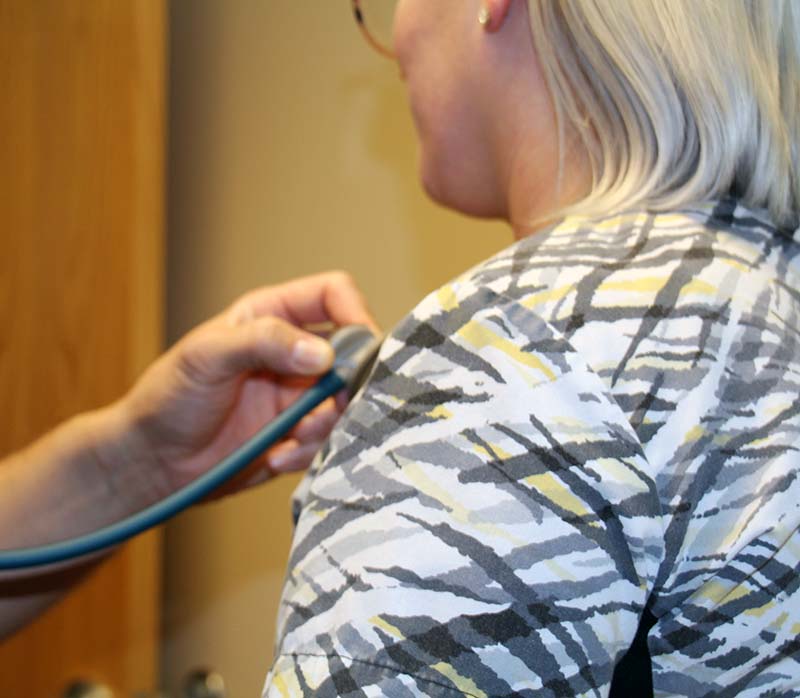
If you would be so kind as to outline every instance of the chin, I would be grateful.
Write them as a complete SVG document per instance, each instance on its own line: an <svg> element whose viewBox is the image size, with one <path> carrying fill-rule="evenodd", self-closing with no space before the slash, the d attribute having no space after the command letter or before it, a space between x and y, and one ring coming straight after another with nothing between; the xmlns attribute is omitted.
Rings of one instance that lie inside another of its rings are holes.
<svg viewBox="0 0 800 698"><path fill-rule="evenodd" d="M504 209L480 194L480 187L470 187L456 176L445 176L445 173L432 167L421 158L419 175L422 186L428 197L437 204L449 209L471 217L491 219L505 218ZM453 168L446 168L452 173Z"/></svg>

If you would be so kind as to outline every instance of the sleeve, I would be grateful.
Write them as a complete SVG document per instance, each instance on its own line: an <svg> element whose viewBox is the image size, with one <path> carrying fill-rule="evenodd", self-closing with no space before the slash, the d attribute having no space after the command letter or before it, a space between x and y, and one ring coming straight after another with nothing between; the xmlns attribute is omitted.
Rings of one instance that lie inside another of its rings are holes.
<svg viewBox="0 0 800 698"><path fill-rule="evenodd" d="M602 383L563 337L519 302L481 288L464 291L446 287L428 297L385 343L371 380L334 431L326 453L309 476L295 534L281 606L276 657L265 686L264 696L528 696L607 695L616 660L631 644L662 554L660 510L653 478L635 433Z"/></svg>

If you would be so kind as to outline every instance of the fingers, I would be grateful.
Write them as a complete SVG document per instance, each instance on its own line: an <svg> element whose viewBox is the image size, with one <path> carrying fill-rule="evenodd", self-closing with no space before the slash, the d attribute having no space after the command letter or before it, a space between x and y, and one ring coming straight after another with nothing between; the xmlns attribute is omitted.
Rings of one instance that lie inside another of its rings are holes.
<svg viewBox="0 0 800 698"><path fill-rule="evenodd" d="M275 317L262 317L245 324L231 325L220 323L210 323L186 337L181 346L181 355L192 376L209 384L233 378L247 373L268 372L286 375L310 376L322 373L332 365L334 356L331 346L324 340L300 329L285 320Z"/></svg>
<svg viewBox="0 0 800 698"><path fill-rule="evenodd" d="M318 429L324 421L328 421L328 427L322 429L321 435L317 438L306 440L307 435L300 440L293 438L286 439L250 464L245 470L217 489L206 498L207 501L212 501L260 484L280 474L299 471L306 469L322 446L333 422L327 417L323 420L316 420Z"/></svg>
<svg viewBox="0 0 800 698"><path fill-rule="evenodd" d="M267 457L269 468L273 473L290 472L307 468L313 458L329 435L340 415L333 400L328 400L301 421L292 431L290 437L268 452Z"/></svg>
<svg viewBox="0 0 800 698"><path fill-rule="evenodd" d="M330 401L326 401L322 407L316 409L309 415L304 418L292 431L292 435L298 442L321 442L327 437L338 419L340 414L339 412Z"/></svg>
<svg viewBox="0 0 800 698"><path fill-rule="evenodd" d="M259 485L281 474L306 470L316 454L322 446L322 442L301 444L292 439L288 439L270 451L266 458L260 458L243 471L207 496L203 501L211 502Z"/></svg>
<svg viewBox="0 0 800 698"><path fill-rule="evenodd" d="M301 421L292 431L290 436L248 465L246 469L238 474L207 497L205 501L212 501L260 484L280 474L302 470L307 468L324 443L339 416L333 400L327 400Z"/></svg>
<svg viewBox="0 0 800 698"><path fill-rule="evenodd" d="M213 491L202 500L204 502L210 502L215 501L258 485L272 478L277 472L273 473L264 457L260 457L251 463L242 471Z"/></svg>
<svg viewBox="0 0 800 698"><path fill-rule="evenodd" d="M298 471L307 468L322 445L322 442L300 443L293 439L289 439L268 453L269 470L275 474Z"/></svg>
<svg viewBox="0 0 800 698"><path fill-rule="evenodd" d="M316 375L330 368L334 359L333 349L327 342L276 317L261 317L248 324L232 328L227 365L234 371L271 371L283 374L308 375Z"/></svg>
<svg viewBox="0 0 800 698"><path fill-rule="evenodd" d="M331 322L337 325L364 324L377 331L377 324L370 314L363 296L351 276L343 271L331 271L315 275L300 278L281 284L252 291L236 301L227 313L229 320L234 323L241 323L267 315L276 315L297 325Z"/></svg>
<svg viewBox="0 0 800 698"><path fill-rule="evenodd" d="M283 473L295 472L306 469L310 464L323 444L324 440L302 443L290 438L270 450L267 455L259 458L248 466L245 470L207 496L203 501L214 501L249 488L259 485Z"/></svg>

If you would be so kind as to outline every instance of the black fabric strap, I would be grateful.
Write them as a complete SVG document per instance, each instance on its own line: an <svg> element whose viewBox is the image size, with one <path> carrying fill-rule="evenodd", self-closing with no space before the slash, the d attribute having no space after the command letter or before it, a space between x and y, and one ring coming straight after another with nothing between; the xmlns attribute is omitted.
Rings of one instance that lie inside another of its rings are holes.
<svg viewBox="0 0 800 698"><path fill-rule="evenodd" d="M642 615L634 640L630 647L617 664L615 668L610 691L609 698L653 698L654 693L653 688L651 658L647 642L647 636L650 630L655 624L656 618L647 607Z"/></svg>

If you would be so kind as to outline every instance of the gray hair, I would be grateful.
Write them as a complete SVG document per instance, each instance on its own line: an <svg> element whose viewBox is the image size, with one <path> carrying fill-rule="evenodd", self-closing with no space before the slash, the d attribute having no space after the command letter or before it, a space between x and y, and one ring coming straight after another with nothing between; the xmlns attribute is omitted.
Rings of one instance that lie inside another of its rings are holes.
<svg viewBox="0 0 800 698"><path fill-rule="evenodd" d="M593 172L592 193L564 213L592 213L642 207L664 210L734 194L749 207L768 209L775 224L790 228L797 226L800 207L800 0L529 0L533 38L555 105L563 154L565 116L588 150Z"/></svg>

